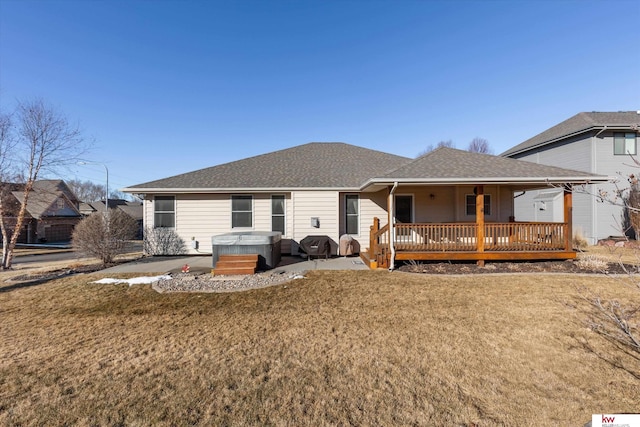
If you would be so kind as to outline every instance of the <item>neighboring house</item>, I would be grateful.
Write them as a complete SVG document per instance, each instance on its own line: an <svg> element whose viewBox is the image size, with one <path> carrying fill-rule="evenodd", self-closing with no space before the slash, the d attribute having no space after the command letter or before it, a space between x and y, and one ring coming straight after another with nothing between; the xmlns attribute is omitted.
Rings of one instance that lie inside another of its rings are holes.
<svg viewBox="0 0 640 427"><path fill-rule="evenodd" d="M561 222L555 224L535 225L514 222L513 194L528 189L606 181L606 177L487 155L446 148L440 148L416 160L342 143L311 143L130 187L122 190L143 196L145 227L171 227L187 242L198 241L198 250L190 248L191 253L211 253L211 237L232 231L277 231L283 234L283 253L298 254L298 243L307 235L327 235L336 243L345 233L358 241L372 265L391 266L396 259L462 259L483 261L489 259L571 258L575 255L567 238L570 233L571 192L563 195L565 213Z"/></svg>
<svg viewBox="0 0 640 427"><path fill-rule="evenodd" d="M136 221L138 225L138 230L135 237L137 239L142 239L143 233L143 206L141 202L130 201L122 199L109 199L109 209L118 209L124 212ZM105 201L96 201L94 202L81 202L79 208L80 212L84 217L96 212L105 212Z"/></svg>
<svg viewBox="0 0 640 427"><path fill-rule="evenodd" d="M81 220L82 216L78 210L79 202L74 194L63 180L40 180L35 182L27 203L26 215L23 224L18 243L66 242L71 240L71 235L74 227ZM24 184L8 184L4 184L6 190L4 194L3 202L7 208L5 218L9 233L12 233L16 222L19 209L24 200Z"/></svg>
<svg viewBox="0 0 640 427"><path fill-rule="evenodd" d="M501 156L542 164L569 168L595 174L619 178L618 188L625 188L629 186L627 179L630 174L638 175L640 169L631 157L638 155L638 133L640 126L640 111L628 111L624 112L582 112L504 152ZM574 231L582 235L592 244L609 236L619 236L629 232L628 226L625 222L623 208L596 197L603 191L607 193L609 198L615 197L616 185L612 183L589 185L575 192L573 199L573 217ZM529 221L545 221L554 216L561 206L560 190L542 190L529 192L516 199L515 212L519 218Z"/></svg>

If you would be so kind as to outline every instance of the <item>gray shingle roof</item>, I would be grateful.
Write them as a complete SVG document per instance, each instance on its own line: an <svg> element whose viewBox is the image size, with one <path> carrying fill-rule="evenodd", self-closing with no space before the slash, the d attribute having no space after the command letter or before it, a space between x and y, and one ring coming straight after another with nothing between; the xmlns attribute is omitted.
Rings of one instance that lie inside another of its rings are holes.
<svg viewBox="0 0 640 427"><path fill-rule="evenodd" d="M68 203L65 203L65 209L56 209L56 216L81 216L75 205L77 199L63 180L41 180L35 181L27 203L27 212L32 217L38 219L46 215L54 203L60 198L66 199ZM13 196L22 204L24 200L23 188L12 192ZM17 187L23 187L22 183Z"/></svg>
<svg viewBox="0 0 640 427"><path fill-rule="evenodd" d="M592 130L607 128L622 129L633 129L637 130L640 126L640 114L636 111L627 111L623 112L582 112L507 150L500 155L503 156L508 156L519 153L575 135Z"/></svg>
<svg viewBox="0 0 640 427"><path fill-rule="evenodd" d="M606 178L588 173L490 155L475 153L443 147L417 159L411 159L342 143L310 143L299 146L183 174L126 188L130 192L211 191L266 189L270 190L304 188L363 189L369 185L396 181L422 183L467 182L543 182L548 180L558 182L584 182L590 180L606 180Z"/></svg>
<svg viewBox="0 0 640 427"><path fill-rule="evenodd" d="M508 158L485 154L474 153L446 147L441 147L391 172L372 181L387 181L396 179L404 181L411 180L422 182L435 181L440 182L448 179L452 181L467 180L471 182L492 181L513 181L527 179L542 181L546 179L558 179L595 178L596 176L589 173L571 170Z"/></svg>
<svg viewBox="0 0 640 427"><path fill-rule="evenodd" d="M383 175L411 161L411 159L343 143L321 143L315 142L248 158L171 177L128 187L126 191L162 189L205 189L209 190L242 189L330 188L357 188L372 176Z"/></svg>

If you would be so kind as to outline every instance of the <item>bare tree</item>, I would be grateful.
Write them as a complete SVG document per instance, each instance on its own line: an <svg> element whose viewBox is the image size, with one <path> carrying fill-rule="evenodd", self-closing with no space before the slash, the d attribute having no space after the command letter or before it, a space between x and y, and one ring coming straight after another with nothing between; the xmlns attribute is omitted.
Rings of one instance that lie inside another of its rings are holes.
<svg viewBox="0 0 640 427"><path fill-rule="evenodd" d="M587 323L591 330L612 341L622 345L636 353L640 353L640 304L636 301L624 303L614 299L606 298L583 288L582 296L594 309L587 319ZM615 190L611 192L600 190L595 195L586 190L580 192L595 196L598 201L623 207L623 218L629 223L622 225L621 231L627 238L627 227L632 229L637 237L640 226L640 183L636 174L631 174L627 177L628 187L619 186L618 182L615 183ZM640 292L640 248L634 244L633 249L636 260L635 265L631 266L624 265L621 258L619 263L627 273L626 281L623 276L619 277L625 284ZM629 155L635 167L640 168L640 161L634 155Z"/></svg>
<svg viewBox="0 0 640 427"><path fill-rule="evenodd" d="M89 255L100 259L104 265L112 263L116 255L123 253L129 247L129 243L135 236L138 229L138 225L136 221L124 212L119 209L110 209L108 215L102 212L96 212L81 221L74 229L72 240L73 247L79 251Z"/></svg>
<svg viewBox="0 0 640 427"><path fill-rule="evenodd" d="M623 201L625 202L626 206L623 217L623 228L633 230L633 236L636 240L640 235L640 182L637 176L631 174L628 179L630 184L627 197ZM629 233L625 233L626 236Z"/></svg>
<svg viewBox="0 0 640 427"><path fill-rule="evenodd" d="M443 141L445 140L439 142L434 146L433 144L429 144L423 151L419 153L417 157L421 157L435 150L436 149L443 147L451 148L455 148L455 146L452 141L452 140Z"/></svg>
<svg viewBox="0 0 640 427"><path fill-rule="evenodd" d="M109 197L110 199L117 200L115 199L130 201L140 201L140 199L133 195L116 190L114 190L110 192Z"/></svg>
<svg viewBox="0 0 640 427"><path fill-rule="evenodd" d="M89 180L83 181L73 179L71 180L67 180L66 182L69 187L80 201L87 202L91 202L95 201L104 200L106 192L106 187L100 184L96 184Z"/></svg>
<svg viewBox="0 0 640 427"><path fill-rule="evenodd" d="M15 114L15 123L10 121L8 126L10 134L15 136L15 150L7 154L7 159L11 159L22 179L22 202L15 219L15 224L10 237L3 234L3 247L2 270L11 268L14 250L24 222L29 198L35 182L43 173L54 173L63 167L74 163L85 153L86 149L81 133L77 126L70 125L65 116L59 111L41 100L36 100L27 102L19 102ZM4 217L7 213L0 210L0 216Z"/></svg>
<svg viewBox="0 0 640 427"><path fill-rule="evenodd" d="M11 189L10 185L12 166L12 157L15 153L15 139L13 133L11 115L0 112L0 230L2 237L3 248L2 259L4 260L8 253L9 230L4 213L7 210L7 206L10 202L10 193Z"/></svg>
<svg viewBox="0 0 640 427"><path fill-rule="evenodd" d="M472 152L486 154L491 154L492 151L487 140L482 138L476 137L469 144L467 151Z"/></svg>

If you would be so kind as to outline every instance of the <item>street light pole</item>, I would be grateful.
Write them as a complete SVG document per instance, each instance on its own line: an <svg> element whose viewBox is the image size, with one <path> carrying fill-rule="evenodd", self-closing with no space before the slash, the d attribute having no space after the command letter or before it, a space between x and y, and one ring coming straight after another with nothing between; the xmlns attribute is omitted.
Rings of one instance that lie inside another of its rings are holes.
<svg viewBox="0 0 640 427"><path fill-rule="evenodd" d="M98 162L86 161L81 161L76 164L83 165L93 164L96 165L101 165L105 168L106 174L106 182L105 203L105 214L108 215L109 209L108 203L109 201L109 172L107 167L106 164Z"/></svg>

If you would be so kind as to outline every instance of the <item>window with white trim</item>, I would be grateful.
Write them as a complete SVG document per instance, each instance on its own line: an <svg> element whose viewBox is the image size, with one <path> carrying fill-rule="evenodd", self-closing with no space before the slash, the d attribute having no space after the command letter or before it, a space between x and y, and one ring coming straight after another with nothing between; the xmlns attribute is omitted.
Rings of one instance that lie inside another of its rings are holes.
<svg viewBox="0 0 640 427"><path fill-rule="evenodd" d="M272 231L280 232L283 235L285 235L285 195L271 195L271 213Z"/></svg>
<svg viewBox="0 0 640 427"><path fill-rule="evenodd" d="M154 228L175 228L175 196L154 196Z"/></svg>
<svg viewBox="0 0 640 427"><path fill-rule="evenodd" d="M472 194L468 194L466 197L466 215L471 216L476 216L476 195ZM484 194L484 215L487 216L491 215L491 194Z"/></svg>
<svg viewBox="0 0 640 427"><path fill-rule="evenodd" d="M253 195L231 195L232 209L232 228L251 228L253 225Z"/></svg>
<svg viewBox="0 0 640 427"><path fill-rule="evenodd" d="M637 155L636 133L632 132L628 132L626 133L614 133L614 155Z"/></svg>
<svg viewBox="0 0 640 427"><path fill-rule="evenodd" d="M345 214L346 234L359 235L359 195L345 195Z"/></svg>

